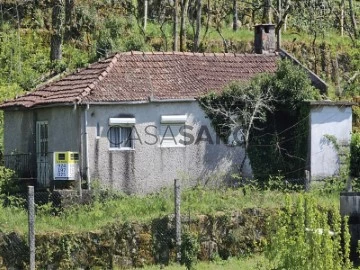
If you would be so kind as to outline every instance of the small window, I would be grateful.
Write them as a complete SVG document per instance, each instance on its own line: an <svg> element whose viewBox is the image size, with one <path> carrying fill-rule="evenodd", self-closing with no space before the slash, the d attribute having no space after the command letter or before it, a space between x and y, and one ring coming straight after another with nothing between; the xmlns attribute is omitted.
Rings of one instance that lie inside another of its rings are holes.
<svg viewBox="0 0 360 270"><path fill-rule="evenodd" d="M187 115L183 115L162 115L160 120L161 124L160 131L160 146L163 147L174 147L176 146L181 147L185 146L183 142L184 142L184 136L182 130L183 129L187 119Z"/></svg>
<svg viewBox="0 0 360 270"><path fill-rule="evenodd" d="M134 117L121 117L117 118L109 118L109 124L110 128L108 132L108 137L110 144L110 148L113 149L118 149L129 150L134 148L133 136L132 131L136 121Z"/></svg>
<svg viewBox="0 0 360 270"><path fill-rule="evenodd" d="M134 145L133 144L132 131L132 127L122 126L111 126L109 130L109 134L110 148L123 149L133 149Z"/></svg>
<svg viewBox="0 0 360 270"><path fill-rule="evenodd" d="M184 125L176 124L162 124L160 130L160 143L161 147L172 147L177 146L181 147L184 146L183 142L184 140L184 136L180 133L183 133L181 131L184 127Z"/></svg>

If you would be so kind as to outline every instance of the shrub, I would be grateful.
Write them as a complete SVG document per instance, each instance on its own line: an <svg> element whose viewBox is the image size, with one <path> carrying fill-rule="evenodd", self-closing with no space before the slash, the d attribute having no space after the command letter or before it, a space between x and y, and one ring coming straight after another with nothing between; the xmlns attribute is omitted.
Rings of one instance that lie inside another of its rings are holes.
<svg viewBox="0 0 360 270"><path fill-rule="evenodd" d="M193 269L195 262L196 264L197 259L197 255L199 251L199 246L197 238L195 234L189 232L185 232L182 236L181 251L181 263L185 265L188 270L189 270Z"/></svg>
<svg viewBox="0 0 360 270"><path fill-rule="evenodd" d="M267 247L266 256L272 265L272 269L322 269L326 270L335 269L349 269L351 264L349 259L350 249L349 243L350 239L347 225L347 218L342 222L338 209L333 210L330 215L326 212L322 211L317 208L313 197L309 196L300 196L293 205L289 196L284 210L280 210L278 217L272 217L269 223L269 240Z"/></svg>
<svg viewBox="0 0 360 270"><path fill-rule="evenodd" d="M4 167L5 166L0 166L0 194L6 194L13 193L19 191L19 186L16 184L18 183L14 181L15 172L9 169Z"/></svg>
<svg viewBox="0 0 360 270"><path fill-rule="evenodd" d="M352 136L350 146L350 175L353 177L359 177L360 175L360 133L354 133Z"/></svg>

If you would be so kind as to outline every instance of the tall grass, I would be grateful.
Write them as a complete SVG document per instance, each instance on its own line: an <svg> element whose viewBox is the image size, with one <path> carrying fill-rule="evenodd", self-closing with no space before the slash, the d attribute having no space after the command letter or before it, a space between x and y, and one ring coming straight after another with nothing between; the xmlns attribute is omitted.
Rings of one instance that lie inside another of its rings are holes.
<svg viewBox="0 0 360 270"><path fill-rule="evenodd" d="M231 258L227 260L217 260L210 262L200 262L195 265L194 269L199 270L216 270L220 269L233 270L255 270L253 269L264 270L269 269L266 259L261 255L255 255L250 257L240 258ZM156 270L160 269L171 270L182 270L186 267L179 265L174 264L160 268L158 265L151 266L147 266L142 269L146 270Z"/></svg>
<svg viewBox="0 0 360 270"><path fill-rule="evenodd" d="M91 205L77 205L64 210L60 214L54 215L50 205L41 206L37 208L36 223L36 232L71 232L92 231L101 229L105 225L116 222L144 222L173 213L174 196L172 190L164 190L158 193L142 196L118 195L100 200L95 200ZM285 206L285 196L283 192L277 191L251 189L247 188L231 189L210 189L197 187L187 189L182 192L181 210L183 214L194 216L198 214L210 214L218 212L223 212L228 213L246 208L279 208ZM8 232L14 231L21 233L26 233L27 229L27 213L25 209L17 207L8 207L0 206L0 231ZM312 192L316 192L317 204L326 207L339 207L338 193L323 194L316 191ZM292 191L289 196L296 197L300 194Z"/></svg>

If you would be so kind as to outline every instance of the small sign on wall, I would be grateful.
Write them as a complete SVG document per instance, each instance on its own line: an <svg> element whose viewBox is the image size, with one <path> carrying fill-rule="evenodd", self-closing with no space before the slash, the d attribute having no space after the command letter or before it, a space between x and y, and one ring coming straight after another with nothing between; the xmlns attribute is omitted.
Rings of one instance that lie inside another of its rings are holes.
<svg viewBox="0 0 360 270"><path fill-rule="evenodd" d="M73 152L67 151L65 152L54 152L54 166L53 170L54 180L76 180L78 179L79 171L79 153L77 152Z"/></svg>

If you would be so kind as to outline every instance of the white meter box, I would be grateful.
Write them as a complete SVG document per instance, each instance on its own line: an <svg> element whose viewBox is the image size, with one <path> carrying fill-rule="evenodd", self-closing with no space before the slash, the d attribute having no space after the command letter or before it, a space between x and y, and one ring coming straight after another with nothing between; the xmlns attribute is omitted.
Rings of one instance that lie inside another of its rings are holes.
<svg viewBox="0 0 360 270"><path fill-rule="evenodd" d="M79 166L79 153L77 152L72 152L68 151L66 152L54 152L54 165L53 170L54 180L77 180L78 178Z"/></svg>

